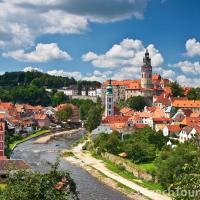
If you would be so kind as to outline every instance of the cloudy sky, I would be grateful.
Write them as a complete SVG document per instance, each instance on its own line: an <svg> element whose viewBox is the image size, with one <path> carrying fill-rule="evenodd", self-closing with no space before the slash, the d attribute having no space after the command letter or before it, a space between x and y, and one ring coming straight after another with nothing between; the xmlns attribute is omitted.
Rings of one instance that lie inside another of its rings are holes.
<svg viewBox="0 0 200 200"><path fill-rule="evenodd" d="M200 25L199 27L200 15L199 10L200 4L199 0L108 0L50 0L46 1L42 0L0 0L0 72L11 71L27 70L36 69L53 75L68 76L72 76L78 79L96 80L101 81L109 78L118 79L138 79L140 76L140 68L145 48L149 49L154 72L159 73L164 77L179 81L182 85L187 85L200 86Z"/></svg>

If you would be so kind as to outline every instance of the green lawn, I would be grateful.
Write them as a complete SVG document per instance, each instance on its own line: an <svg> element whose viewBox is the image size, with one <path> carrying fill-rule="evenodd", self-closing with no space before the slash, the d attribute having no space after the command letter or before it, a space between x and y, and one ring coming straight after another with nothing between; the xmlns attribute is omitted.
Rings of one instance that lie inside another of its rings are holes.
<svg viewBox="0 0 200 200"><path fill-rule="evenodd" d="M135 183L151 190L158 190L162 191L163 190L162 186L158 183L153 182L151 181L147 181L140 179L139 179L133 175L133 173L127 171L120 166L115 164L112 162L108 160L105 160L104 158L104 162L107 168L112 171L129 180ZM143 169L144 168L146 167L148 169L153 166L152 162L150 165L149 163L149 167L147 164L142 164Z"/></svg>
<svg viewBox="0 0 200 200"><path fill-rule="evenodd" d="M39 131L38 131L20 140L18 140L11 144L9 144L9 147L12 151L16 146L16 145L31 139L33 138L44 134L50 132L49 130L41 130Z"/></svg>
<svg viewBox="0 0 200 200"><path fill-rule="evenodd" d="M156 170L156 165L155 167L154 163L146 163L144 164L137 164L137 165L140 169L150 173L153 172L157 171Z"/></svg>
<svg viewBox="0 0 200 200"><path fill-rule="evenodd" d="M0 183L0 189L4 189L6 186L6 184L2 183Z"/></svg>

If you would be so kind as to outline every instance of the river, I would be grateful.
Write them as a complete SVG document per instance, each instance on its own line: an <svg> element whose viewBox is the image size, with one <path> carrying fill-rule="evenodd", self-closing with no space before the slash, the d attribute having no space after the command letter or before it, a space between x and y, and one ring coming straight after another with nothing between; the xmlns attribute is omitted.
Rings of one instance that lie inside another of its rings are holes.
<svg viewBox="0 0 200 200"><path fill-rule="evenodd" d="M72 144L80 138L81 133L77 133L79 134L74 135L69 138L65 139L52 140L47 144L33 144L33 140L28 141L20 144L16 147L12 154L11 159L22 159L29 163L34 171L46 172L49 168L49 162L54 163L57 157L60 150L69 148ZM63 170L68 170L71 174L71 176L74 180L76 182L80 200L128 200L128 198L97 180L95 177L91 176L88 172L77 166L61 159L60 164L60 168Z"/></svg>

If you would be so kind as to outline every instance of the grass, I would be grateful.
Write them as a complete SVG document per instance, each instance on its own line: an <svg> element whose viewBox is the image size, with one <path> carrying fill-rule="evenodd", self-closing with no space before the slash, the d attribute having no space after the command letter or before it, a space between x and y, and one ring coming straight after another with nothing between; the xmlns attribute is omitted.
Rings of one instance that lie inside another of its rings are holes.
<svg viewBox="0 0 200 200"><path fill-rule="evenodd" d="M62 154L62 156L67 157L73 157L74 156L73 152L69 151L64 151Z"/></svg>
<svg viewBox="0 0 200 200"><path fill-rule="evenodd" d="M163 190L162 186L158 183L153 182L151 181L147 181L140 179L136 178L133 174L134 173L129 172L122 168L124 167L117 165L114 163L108 160L106 160L104 159L105 164L108 169L127 179L135 183L151 190L155 190L154 191L158 190L163 191Z"/></svg>
<svg viewBox="0 0 200 200"><path fill-rule="evenodd" d="M156 167L154 163L145 163L143 164L137 164L137 165L140 169L149 173L154 172L156 171Z"/></svg>
<svg viewBox="0 0 200 200"><path fill-rule="evenodd" d="M21 143L31 139L37 137L46 133L51 132L48 130L41 130L39 131L38 131L20 140L18 140L13 143L9 144L9 147L12 151L16 146L17 145Z"/></svg>
<svg viewBox="0 0 200 200"><path fill-rule="evenodd" d="M0 189L4 189L6 186L6 184L2 183L0 183Z"/></svg>

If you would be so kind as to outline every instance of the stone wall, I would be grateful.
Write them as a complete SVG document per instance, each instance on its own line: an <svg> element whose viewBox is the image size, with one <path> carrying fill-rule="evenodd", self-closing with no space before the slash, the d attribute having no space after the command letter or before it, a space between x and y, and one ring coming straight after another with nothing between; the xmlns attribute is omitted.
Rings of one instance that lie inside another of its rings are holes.
<svg viewBox="0 0 200 200"><path fill-rule="evenodd" d="M120 165L124 166L125 169L129 172L133 173L134 176L138 178L143 179L147 181L155 181L153 176L150 174L138 168L138 166L128 160L125 159L114 155L109 153L106 153L102 154L102 157L118 165Z"/></svg>

